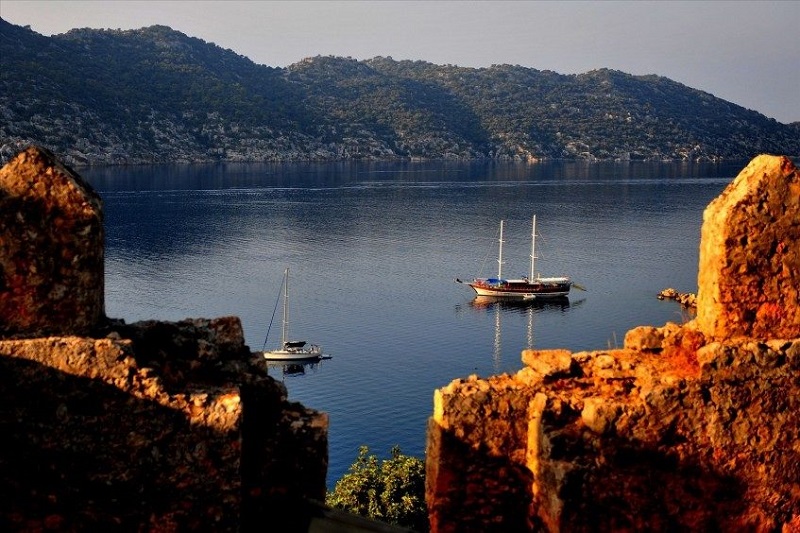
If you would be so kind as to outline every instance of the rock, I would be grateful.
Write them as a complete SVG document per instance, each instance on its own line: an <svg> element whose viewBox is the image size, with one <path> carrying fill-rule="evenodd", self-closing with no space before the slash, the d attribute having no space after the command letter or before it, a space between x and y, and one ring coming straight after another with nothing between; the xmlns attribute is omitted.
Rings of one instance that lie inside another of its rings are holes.
<svg viewBox="0 0 800 533"><path fill-rule="evenodd" d="M639 326L628 331L625 336L624 343L624 347L627 349L647 351L660 351L664 340L664 333L658 328L651 326Z"/></svg>
<svg viewBox="0 0 800 533"><path fill-rule="evenodd" d="M587 427L596 433L601 434L606 433L612 426L616 418L621 410L618 406L611 404L601 397L593 397L584 399L584 407L581 412L581 419Z"/></svg>
<svg viewBox="0 0 800 533"><path fill-rule="evenodd" d="M692 293L682 293L673 288L668 288L658 292L657 298L661 300L667 299L676 301L686 308L696 308L696 295Z"/></svg>
<svg viewBox="0 0 800 533"><path fill-rule="evenodd" d="M792 338L800 336L800 245L800 173L788 157L762 155L755 158L705 210L701 234L696 321L703 333L709 338L720 339L742 336L761 338Z"/></svg>
<svg viewBox="0 0 800 533"><path fill-rule="evenodd" d="M0 170L0 336L35 337L56 334L88 334L104 319L104 235L101 199L81 177L57 161L52 153L43 148L32 146L20 153Z"/></svg>
<svg viewBox="0 0 800 533"><path fill-rule="evenodd" d="M0 490L4 495L0 522L16 531L39 529L31 525L58 512L67 522L60 530L243 531L248 524L268 524L270 518L307 500L323 501L326 489L328 416L288 400L284 385L268 377L266 367L252 361L242 338L236 339L237 322L230 316L215 320L196 319L173 323L142 322L122 327L103 339L71 336L0 340L0 427L7 428L0 466ZM206 344L216 357L210 360L183 347ZM242 365L221 365L237 359ZM174 339L159 334L174 331ZM74 495L80 495L80 505L75 505ZM289 517L290 524L304 519Z"/></svg>
<svg viewBox="0 0 800 533"><path fill-rule="evenodd" d="M678 291L673 288L668 288L661 290L657 297L660 299L676 299L678 295Z"/></svg>
<svg viewBox="0 0 800 533"><path fill-rule="evenodd" d="M522 351L521 357L524 364L535 371L543 377L563 375L568 375L572 364L571 351L559 349L553 350L539 350L527 349Z"/></svg>

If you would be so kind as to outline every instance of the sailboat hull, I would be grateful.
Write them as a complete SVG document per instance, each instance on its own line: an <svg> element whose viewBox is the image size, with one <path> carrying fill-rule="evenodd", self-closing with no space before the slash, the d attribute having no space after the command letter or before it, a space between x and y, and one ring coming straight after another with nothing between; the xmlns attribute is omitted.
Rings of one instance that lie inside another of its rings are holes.
<svg viewBox="0 0 800 533"><path fill-rule="evenodd" d="M569 278L561 277L557 278L538 278L534 280L511 280L490 278L486 279L476 279L471 282L467 283L479 296L487 296L526 299L560 298L568 295L572 284Z"/></svg>
<svg viewBox="0 0 800 533"><path fill-rule="evenodd" d="M317 346L312 346L307 348L299 349L289 348L291 349L280 349L263 351L262 354L263 358L269 360L278 360L282 361L291 360L306 360L319 359L323 357L323 354L321 348Z"/></svg>

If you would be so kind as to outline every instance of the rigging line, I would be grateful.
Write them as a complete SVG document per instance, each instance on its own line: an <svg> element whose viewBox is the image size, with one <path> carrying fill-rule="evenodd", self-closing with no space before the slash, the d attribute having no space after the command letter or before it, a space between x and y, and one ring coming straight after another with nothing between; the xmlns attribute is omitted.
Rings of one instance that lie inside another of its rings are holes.
<svg viewBox="0 0 800 533"><path fill-rule="evenodd" d="M484 270L486 266L486 262L489 260L489 256L493 253L494 247L499 237L499 228L495 231L495 236L489 247L485 256L482 262L478 273L478 277L482 277Z"/></svg>
<svg viewBox="0 0 800 533"><path fill-rule="evenodd" d="M536 235L535 236L537 244L537 259L542 257L541 256L541 250L540 241L544 241L546 245L547 243L547 239L539 232L537 227Z"/></svg>
<svg viewBox="0 0 800 533"><path fill-rule="evenodd" d="M262 346L262 351L266 349L266 346L269 335L270 330L274 320L278 305L280 301L280 296L283 290L283 286L285 282L285 275L279 289L279 293L276 302L268 328L263 347Z"/></svg>

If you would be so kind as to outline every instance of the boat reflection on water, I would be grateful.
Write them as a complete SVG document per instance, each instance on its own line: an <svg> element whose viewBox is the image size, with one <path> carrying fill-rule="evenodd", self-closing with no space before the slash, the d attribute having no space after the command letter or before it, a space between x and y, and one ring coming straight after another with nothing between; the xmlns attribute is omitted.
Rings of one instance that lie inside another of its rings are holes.
<svg viewBox="0 0 800 533"><path fill-rule="evenodd" d="M274 360L266 362L267 370L268 374L276 379L279 374L282 380L288 377L296 377L316 373L319 367L322 362L331 358L330 356L322 356L324 357L313 358L305 360Z"/></svg>
<svg viewBox="0 0 800 533"><path fill-rule="evenodd" d="M471 307L477 309L491 309L498 308L505 311L527 314L531 311L542 310L557 310L566 311L583 303L584 299L573 302L566 296L562 297L539 299L523 299L487 296L477 296L469 302Z"/></svg>
<svg viewBox="0 0 800 533"><path fill-rule="evenodd" d="M566 296L562 297L538 299L525 299L485 296L477 296L468 303L472 309L490 312L493 311L494 319L493 366L497 372L502 366L502 328L501 317L505 314L515 314L527 316L527 326L526 345L520 348L525 349L534 348L534 315L540 313L557 312L564 313L581 305L585 299L572 301Z"/></svg>

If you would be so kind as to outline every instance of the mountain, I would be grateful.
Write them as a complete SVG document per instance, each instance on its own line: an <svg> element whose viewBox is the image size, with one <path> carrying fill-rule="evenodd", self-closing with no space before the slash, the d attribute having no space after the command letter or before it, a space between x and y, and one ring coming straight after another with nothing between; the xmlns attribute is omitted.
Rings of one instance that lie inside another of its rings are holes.
<svg viewBox="0 0 800 533"><path fill-rule="evenodd" d="M763 115L660 76L635 76L605 68L573 76L512 65L471 68L379 57L364 61L328 56L312 57L282 69L259 65L234 52L160 25L128 31L77 29L50 38L0 19L0 160L4 161L31 142L46 146L70 164L122 164L160 162L269 161L419 158L468 159L609 159L684 160L747 159L761 153L800 155L800 124L782 124Z"/></svg>

